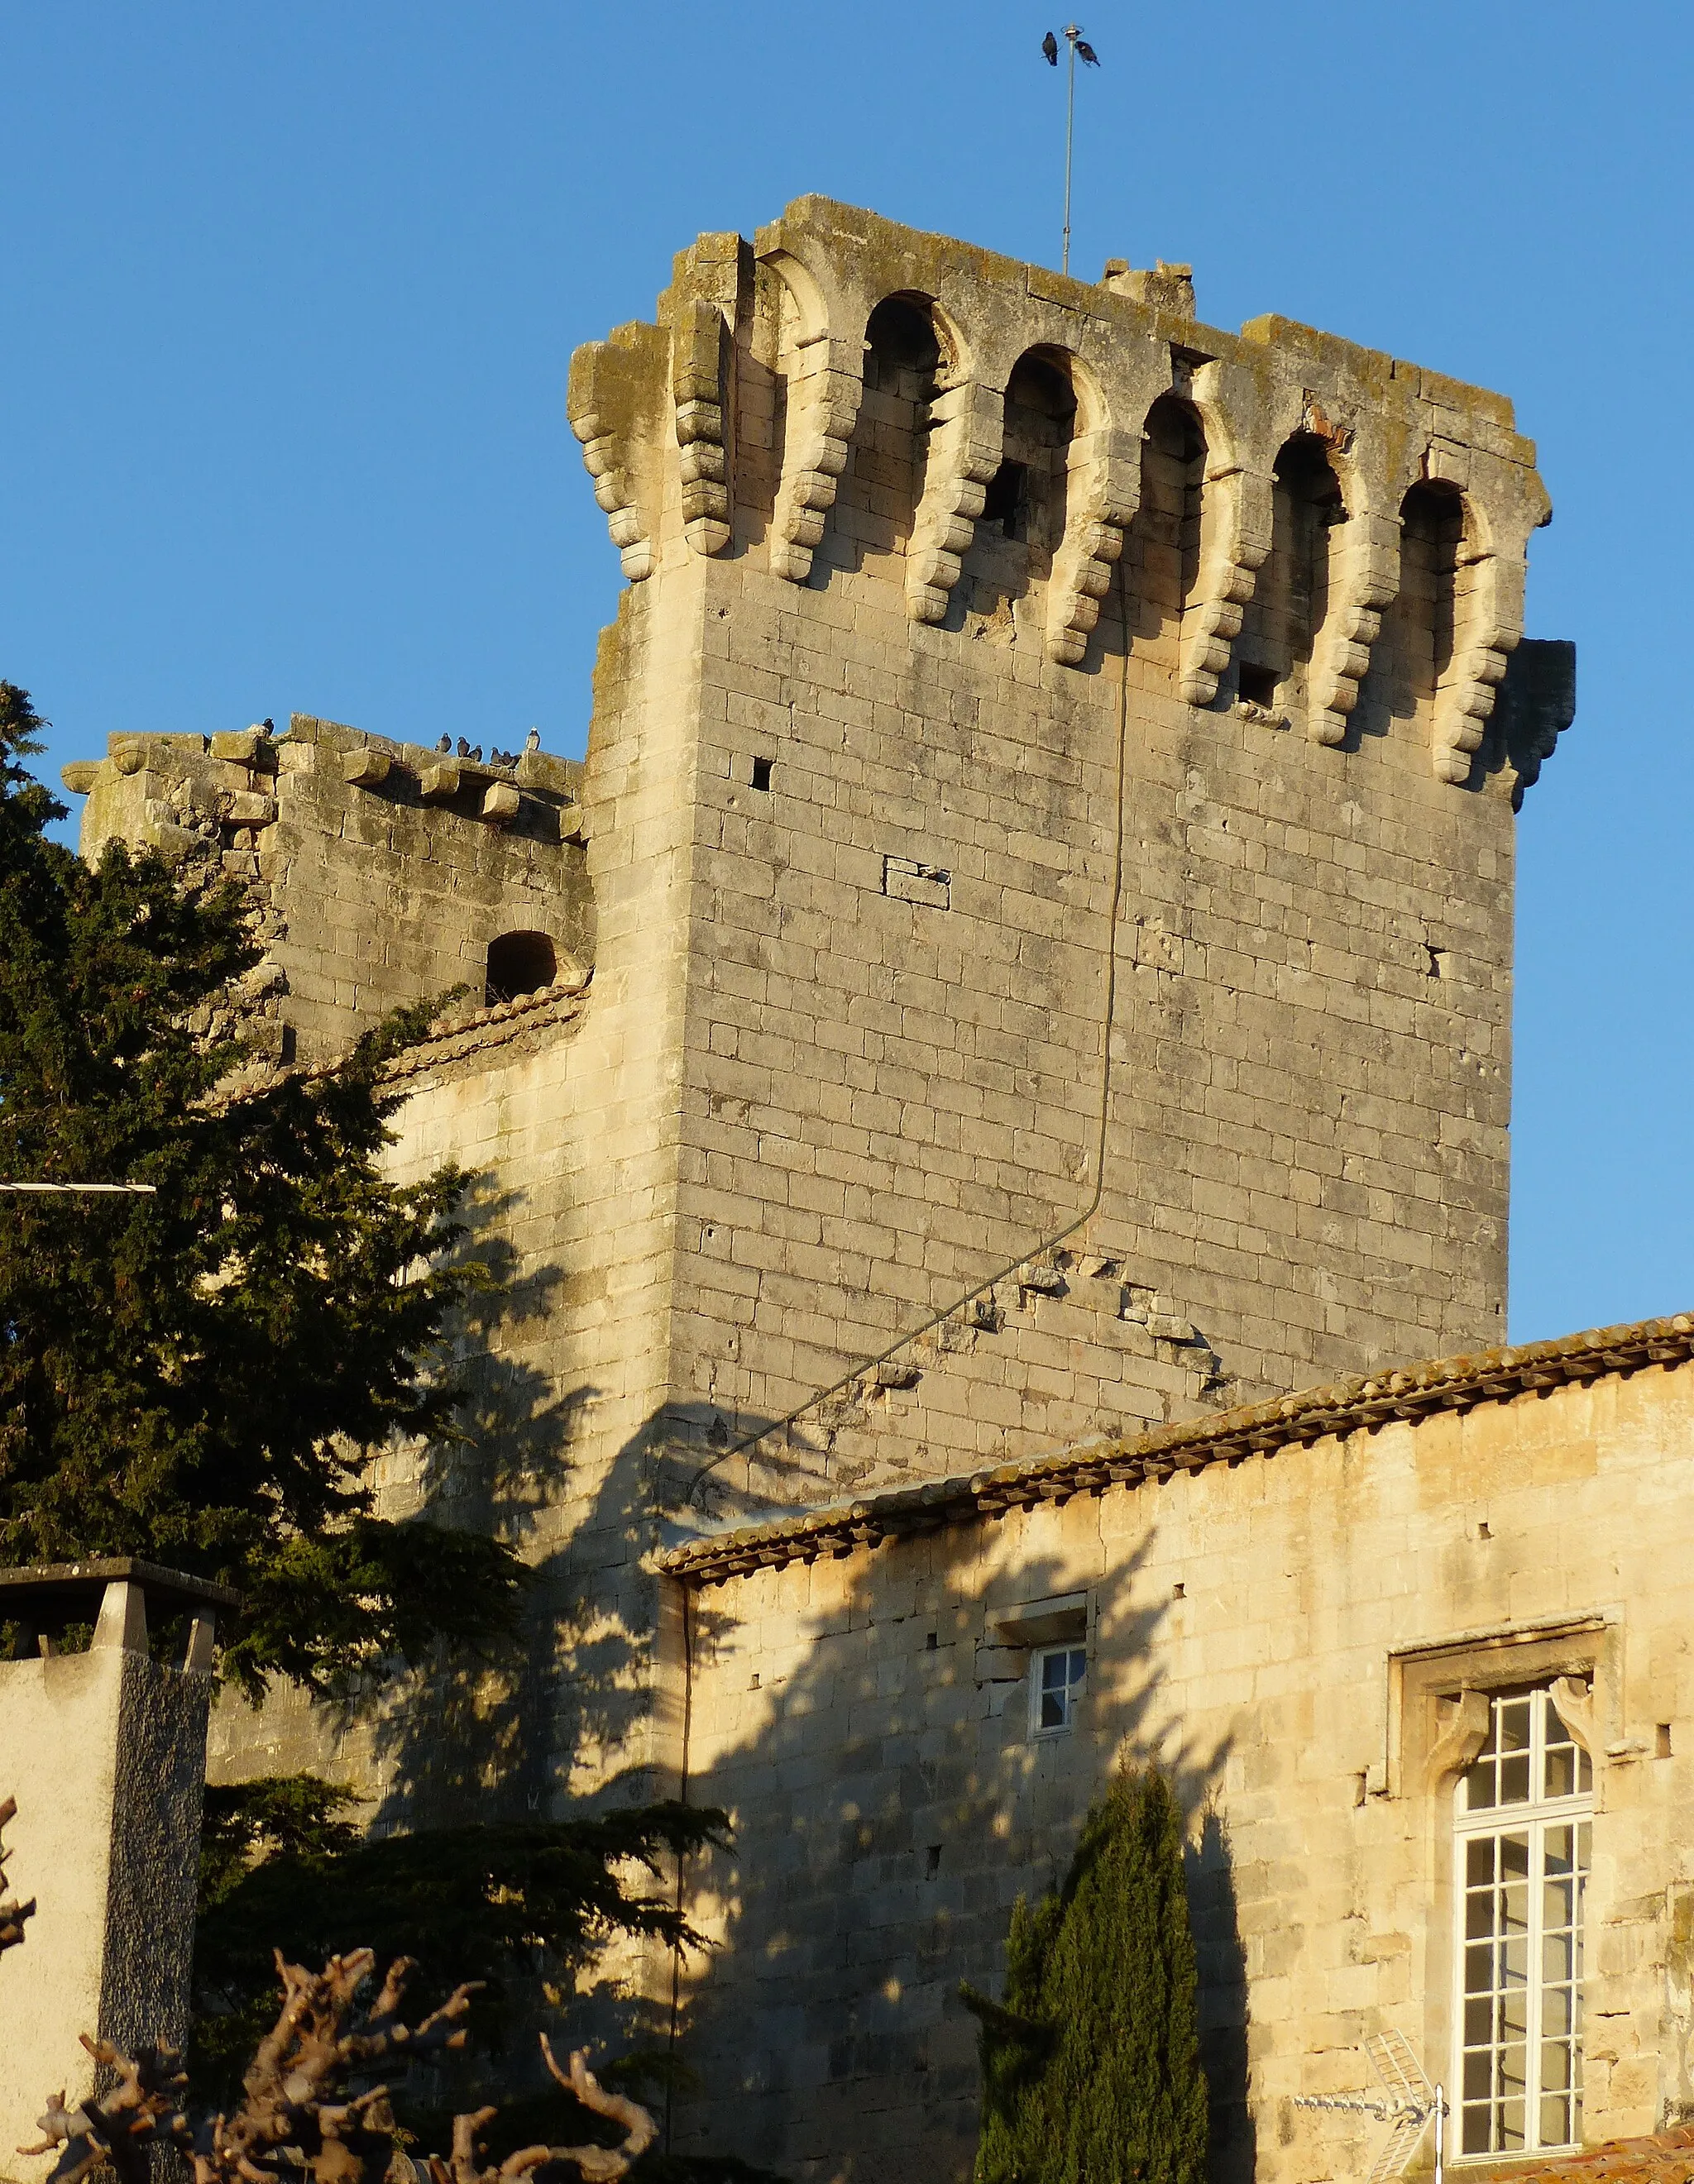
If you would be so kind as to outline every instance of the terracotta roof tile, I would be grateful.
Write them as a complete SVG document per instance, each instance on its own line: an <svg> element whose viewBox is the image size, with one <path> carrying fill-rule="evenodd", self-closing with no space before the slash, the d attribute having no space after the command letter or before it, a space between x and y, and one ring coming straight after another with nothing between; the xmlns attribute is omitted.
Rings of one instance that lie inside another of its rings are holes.
<svg viewBox="0 0 1694 2184"><path fill-rule="evenodd" d="M1694 1356L1694 1313L1680 1315L1524 1346L1500 1347L1366 1376L1161 1428L1128 1439L1090 1443L1052 1456L842 1502L685 1541L660 1557L660 1568L690 1583L713 1582L758 1568L852 1552L856 1547L951 1524L1148 1480L1401 1419L1413 1419L1654 1365L1678 1366Z"/></svg>

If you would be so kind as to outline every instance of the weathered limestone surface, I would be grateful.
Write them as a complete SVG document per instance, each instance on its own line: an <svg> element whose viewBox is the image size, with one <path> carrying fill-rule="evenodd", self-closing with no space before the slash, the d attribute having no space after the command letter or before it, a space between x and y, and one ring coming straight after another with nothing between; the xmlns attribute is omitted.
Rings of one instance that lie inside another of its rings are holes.
<svg viewBox="0 0 1694 2184"><path fill-rule="evenodd" d="M187 858L243 886L254 902L267 961L248 979L250 1013L273 1024L272 1051L310 1061L335 1056L390 1009L469 985L481 1003L490 941L504 931L538 929L554 940L562 970L592 959L593 923L573 802L580 767L547 754L524 752L508 767L463 760L297 714L282 738L256 728L212 736L114 734L106 759L67 768L67 784L88 796L81 826L82 854L94 859L111 838Z"/></svg>
<svg viewBox="0 0 1694 2184"><path fill-rule="evenodd" d="M1522 640L1525 542L1548 502L1505 398L1279 319L1229 333L1197 322L1185 280L1113 270L1094 286L808 198L753 239L707 235L679 257L655 318L577 353L566 404L627 583L600 644L587 761L476 765L298 716L286 738L125 738L72 783L92 789L85 844L119 835L226 869L251 889L269 951L250 1000L278 1051L326 1059L385 1008L483 981L491 943L533 932L554 944L559 982L533 1004L461 1022L411 1057L395 1173L456 1159L479 1176L475 1237L508 1282L461 1330L472 1430L464 1447L390 1462L391 1505L469 1515L517 1540L540 1574L526 1663L510 1674L395 1680L334 1724L293 1702L219 1715L213 1763L222 1774L316 1763L371 1794L373 1819L547 1807L564 1790L635 1793L677 1780L684 1712L656 1668L659 1528L932 1479L1178 1420L1398 1359L1497 1341L1504 1329L1513 814L1574 707L1570 648Z"/></svg>
<svg viewBox="0 0 1694 2184"><path fill-rule="evenodd" d="M715 2095L688 2110L688 2141L768 2161L798 2178L967 2178L974 2141L974 2023L954 1999L960 1978L993 1988L1013 1897L1050 1886L1118 1752L1170 1769L1190 1814L1218 2175L1290 2184L1365 2173L1382 2130L1367 2120L1295 2109L1294 2095L1368 2090L1365 2036L1396 2027L1450 2088L1456 2083L1452 1821L1458 1751L1440 1745L1460 1694L1570 1676L1591 1680L1596 1811L1589 1903L1585 2138L1590 2144L1686 2120L1694 2095L1694 1692L1683 1574L1694 1552L1694 1366L1685 1362L1351 1431L1144 1483L1039 1502L690 1589L689 1794L731 1808L737 1847L698 1875L693 1906L722 1944L694 1977L689 2053ZM1086 1601L1089 1661L1081 1720L1067 1736L1031 1737L1027 1661L1005 1636L1021 1605L1078 1594Z"/></svg>
<svg viewBox="0 0 1694 2184"><path fill-rule="evenodd" d="M53 2168L53 2153L25 2160L17 2149L40 2142L36 2124L51 2092L65 2089L71 2102L94 2088L95 2064L79 2044L80 2035L105 2037L129 2049L153 2038L181 2042L186 2036L212 1667L209 1635L201 1659L186 1669L150 1659L142 1585L110 1583L87 1652L0 1663L0 1774L19 1808L7 1831L9 1886L20 1900L36 1899L23 1944L0 1955L0 2177L31 2184Z"/></svg>

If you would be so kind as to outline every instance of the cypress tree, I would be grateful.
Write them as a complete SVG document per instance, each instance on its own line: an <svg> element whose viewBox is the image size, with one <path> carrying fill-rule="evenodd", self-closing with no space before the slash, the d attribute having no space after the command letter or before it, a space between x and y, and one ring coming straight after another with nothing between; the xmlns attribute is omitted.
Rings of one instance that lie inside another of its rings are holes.
<svg viewBox="0 0 1694 2184"><path fill-rule="evenodd" d="M1205 2184L1208 2100L1199 2056L1196 1958L1188 1915L1181 1814L1168 1781L1156 1770L1123 1769L1089 1813L1064 1886L1033 1908L1021 1897L1013 1914L1003 2003L962 1991L979 2020L984 2110L975 2174L977 2184Z"/></svg>

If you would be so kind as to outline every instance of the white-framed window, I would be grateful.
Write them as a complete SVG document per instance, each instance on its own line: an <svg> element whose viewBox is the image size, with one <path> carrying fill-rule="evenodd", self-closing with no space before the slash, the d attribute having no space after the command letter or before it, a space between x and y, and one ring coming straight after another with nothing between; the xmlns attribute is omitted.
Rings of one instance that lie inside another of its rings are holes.
<svg viewBox="0 0 1694 2184"><path fill-rule="evenodd" d="M1543 1688L1493 1694L1487 1741L1457 1786L1455 1806L1457 1985L1456 2074L1460 2086L1458 2153L1469 2157L1572 2146L1580 2137L1584 1894L1591 1856L1593 1764L1558 1715L1548 1690Z"/></svg>
<svg viewBox="0 0 1694 2184"><path fill-rule="evenodd" d="M1064 1645L1038 1649L1034 1654L1031 1669L1031 1727L1037 1736L1059 1734L1071 1728L1086 1672L1086 1648L1079 1645Z"/></svg>

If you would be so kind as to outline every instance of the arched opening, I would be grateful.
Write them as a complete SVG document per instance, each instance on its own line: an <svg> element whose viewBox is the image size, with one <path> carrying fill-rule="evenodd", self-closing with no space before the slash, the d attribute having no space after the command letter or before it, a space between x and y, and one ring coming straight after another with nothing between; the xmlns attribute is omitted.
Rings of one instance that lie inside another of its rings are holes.
<svg viewBox="0 0 1694 2184"><path fill-rule="evenodd" d="M878 304L867 320L863 391L848 460L830 516L825 554L833 566L857 569L904 555L911 540L923 489L930 420L942 359L941 345L928 307L922 298L895 295Z"/></svg>
<svg viewBox="0 0 1694 2184"><path fill-rule="evenodd" d="M1032 581L1046 581L1065 534L1071 444L1078 431L1078 402L1069 359L1058 350L1027 351L1013 368L1005 393L1002 460L987 488L984 505L965 566L973 608L992 616L1006 599L1023 596Z"/></svg>
<svg viewBox="0 0 1694 2184"><path fill-rule="evenodd" d="M1167 394L1153 404L1144 428L1140 502L1125 543L1126 577L1131 597L1132 644L1138 654L1176 674L1179 671L1182 618L1194 595L1201 569L1204 480L1207 448L1201 421L1190 403Z"/></svg>
<svg viewBox="0 0 1694 2184"><path fill-rule="evenodd" d="M1348 519L1341 488L1323 443L1311 433L1300 433L1285 443L1277 459L1273 476L1272 550L1245 616L1239 650L1239 689L1242 699L1299 715L1308 704L1307 671L1329 609L1340 526Z"/></svg>
<svg viewBox="0 0 1694 2184"><path fill-rule="evenodd" d="M1069 445L1075 436L1078 402L1066 361L1051 354L1029 352L1015 366L1006 392L1003 460L988 489L984 522L997 522L1002 537L1028 547L1031 574L1045 576L1064 534Z"/></svg>
<svg viewBox="0 0 1694 2184"><path fill-rule="evenodd" d="M551 986L557 976L557 955L553 940L543 932L517 931L498 935L488 945L486 977L486 1005L491 1006Z"/></svg>
<svg viewBox="0 0 1694 2184"><path fill-rule="evenodd" d="M1419 483L1408 490L1401 506L1401 574L1396 610L1398 661L1404 696L1413 711L1430 705L1452 664L1457 640L1465 568L1466 510L1460 493L1450 486Z"/></svg>

